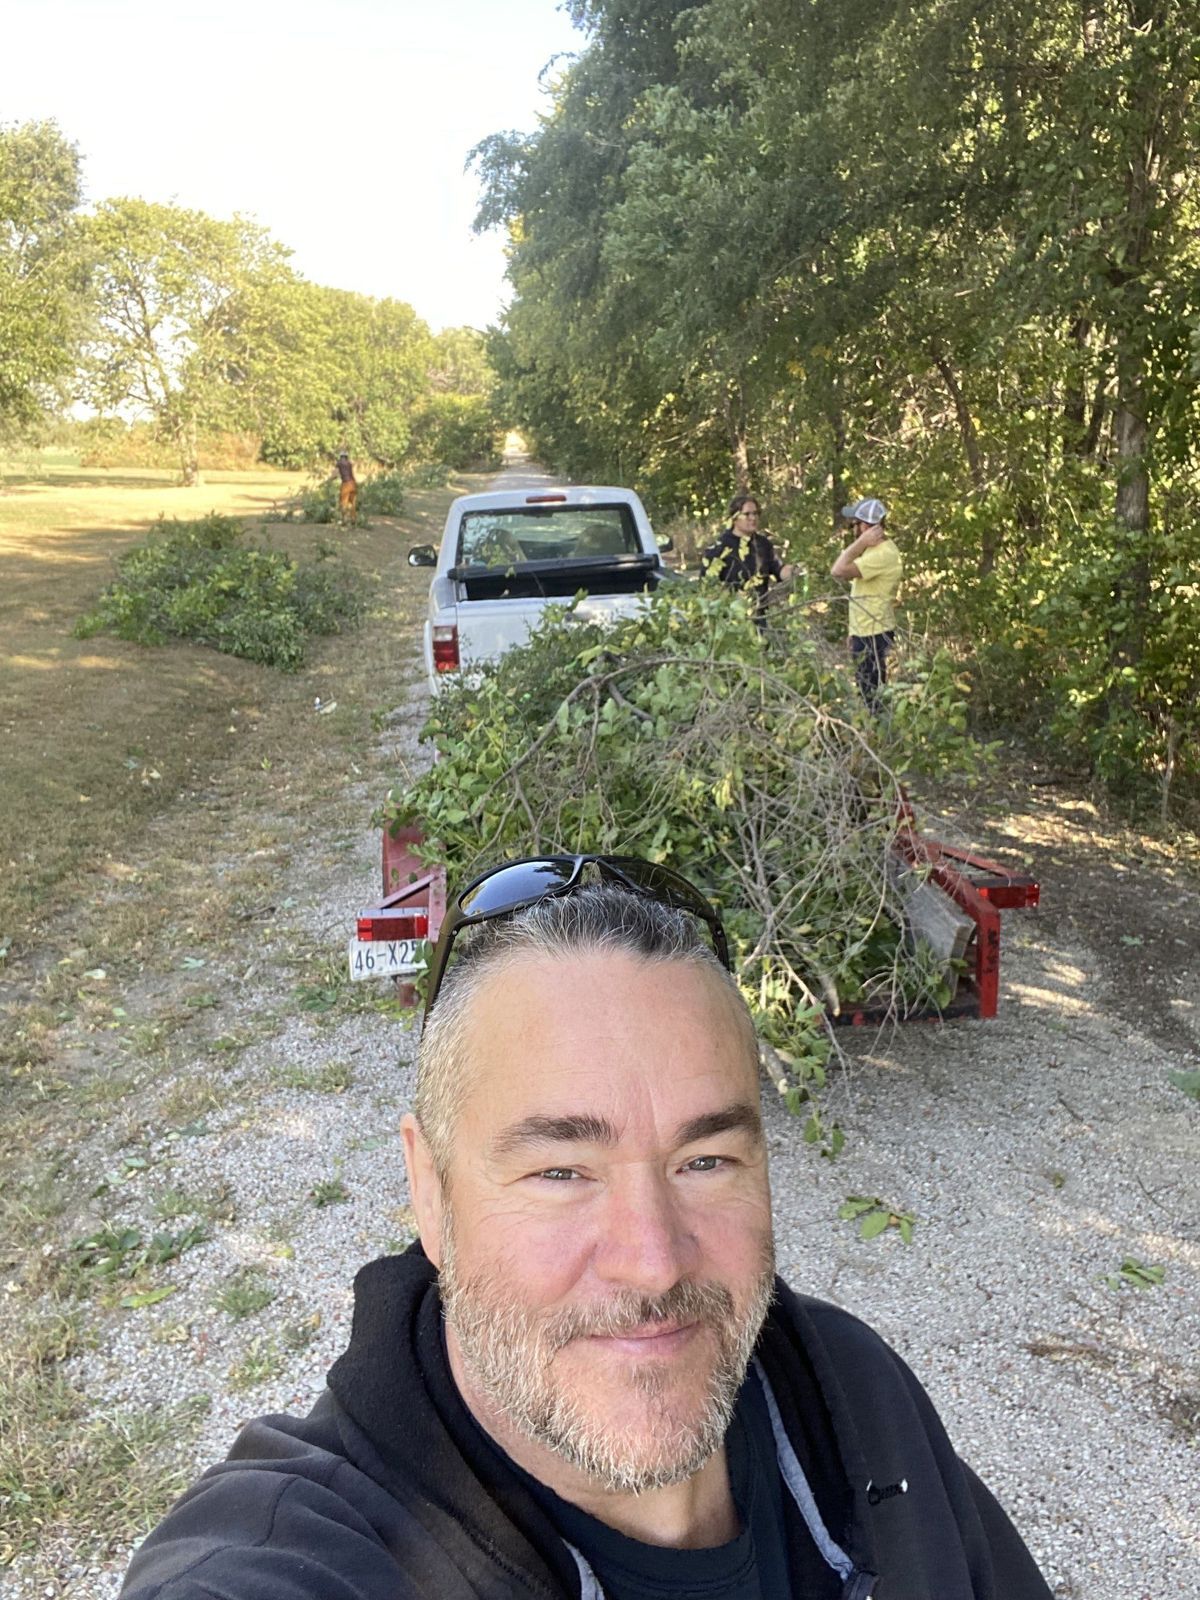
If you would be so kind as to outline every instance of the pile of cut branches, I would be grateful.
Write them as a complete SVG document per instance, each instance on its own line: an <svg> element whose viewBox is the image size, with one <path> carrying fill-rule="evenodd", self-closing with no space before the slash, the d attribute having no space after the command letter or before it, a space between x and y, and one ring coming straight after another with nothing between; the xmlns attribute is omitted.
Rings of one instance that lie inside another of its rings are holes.
<svg viewBox="0 0 1200 1600"><path fill-rule="evenodd" d="M85 639L103 631L144 646L159 646L174 638L190 640L230 654L289 672L302 667L309 634L335 634L357 626L365 609L364 581L349 567L332 559L332 547L318 546L315 559L299 565L283 552L247 544L245 524L236 519L214 513L195 521L160 520L148 540L117 558L118 576L101 594L94 609L77 620L74 636Z"/></svg>
<svg viewBox="0 0 1200 1600"><path fill-rule="evenodd" d="M909 664L881 719L865 714L848 674L797 605L773 607L766 633L756 627L745 600L703 585L678 584L658 593L639 615L607 629L555 611L523 649L438 697L423 735L436 746L436 763L410 787L390 793L381 821L422 827L428 856L446 864L452 886L497 860L544 851L633 853L674 867L706 891L721 908L740 978L763 1038L789 1067L788 1101L798 1110L822 1084L831 1043L827 1017L853 1004L891 1015L950 998L944 965L906 938L889 856L903 807L902 773L970 764L959 689L947 659ZM815 1113L809 1123L811 1138L822 1137Z"/></svg>

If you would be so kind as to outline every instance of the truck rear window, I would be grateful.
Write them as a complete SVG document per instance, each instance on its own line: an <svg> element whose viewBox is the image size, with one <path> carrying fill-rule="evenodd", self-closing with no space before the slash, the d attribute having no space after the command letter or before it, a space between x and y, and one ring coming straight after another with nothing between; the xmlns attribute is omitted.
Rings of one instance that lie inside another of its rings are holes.
<svg viewBox="0 0 1200 1600"><path fill-rule="evenodd" d="M465 566L504 570L526 562L600 558L642 553L631 509L625 505L597 506L556 506L525 507L465 513L460 524L457 564Z"/></svg>

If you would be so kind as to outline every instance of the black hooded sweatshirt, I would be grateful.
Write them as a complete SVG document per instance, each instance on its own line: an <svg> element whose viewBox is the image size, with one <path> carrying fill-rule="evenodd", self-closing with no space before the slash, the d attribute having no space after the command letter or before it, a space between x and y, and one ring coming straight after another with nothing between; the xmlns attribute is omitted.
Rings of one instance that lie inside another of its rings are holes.
<svg viewBox="0 0 1200 1600"><path fill-rule="evenodd" d="M602 1600L602 1591L582 1558L568 1546L518 1477L491 1470L457 1393L440 1393L427 1374L444 1370L440 1303L433 1269L418 1244L403 1255L376 1260L357 1274L351 1345L330 1371L327 1390L307 1417L267 1416L244 1427L228 1459L202 1476L147 1539L129 1569L121 1600L527 1600ZM756 1349L756 1366L770 1396L784 1479L800 1461L821 1461L821 1470L791 1489L798 1538L815 1528L831 1550L846 1600L1050 1600L1050 1591L999 1504L955 1454L928 1397L899 1357L862 1323L836 1307L796 1294L777 1281L777 1297Z"/></svg>

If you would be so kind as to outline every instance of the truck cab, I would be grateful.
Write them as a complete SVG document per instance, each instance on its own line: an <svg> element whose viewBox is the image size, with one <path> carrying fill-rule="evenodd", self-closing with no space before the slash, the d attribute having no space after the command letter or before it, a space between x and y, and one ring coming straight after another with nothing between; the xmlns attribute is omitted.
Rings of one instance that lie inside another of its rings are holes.
<svg viewBox="0 0 1200 1600"><path fill-rule="evenodd" d="M410 565L432 567L427 620L423 631L426 675L435 692L447 676L495 660L528 637L549 604L562 604L583 592L575 614L586 620L613 618L634 611L643 596L669 575L641 500L632 490L603 485L551 489L494 491L457 498L450 507L439 549L420 545L409 552Z"/></svg>

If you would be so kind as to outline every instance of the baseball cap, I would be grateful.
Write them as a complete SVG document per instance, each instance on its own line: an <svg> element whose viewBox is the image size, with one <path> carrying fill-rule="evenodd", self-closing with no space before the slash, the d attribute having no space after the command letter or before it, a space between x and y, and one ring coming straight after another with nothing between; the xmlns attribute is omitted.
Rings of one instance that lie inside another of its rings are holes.
<svg viewBox="0 0 1200 1600"><path fill-rule="evenodd" d="M841 514L846 520L862 521L875 526L886 519L887 509L878 498L864 498L842 508Z"/></svg>

